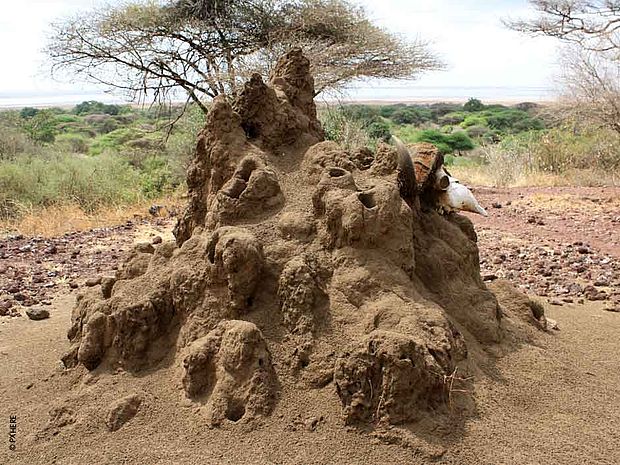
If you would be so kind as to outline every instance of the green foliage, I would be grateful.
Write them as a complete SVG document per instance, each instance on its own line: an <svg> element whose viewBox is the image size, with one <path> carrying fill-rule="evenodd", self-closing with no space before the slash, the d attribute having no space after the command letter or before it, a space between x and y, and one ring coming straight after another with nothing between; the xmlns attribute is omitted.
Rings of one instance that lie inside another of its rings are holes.
<svg viewBox="0 0 620 465"><path fill-rule="evenodd" d="M0 160L7 159L11 159L21 154L26 153L32 154L38 152L38 149L28 136L22 132L12 129L0 126Z"/></svg>
<svg viewBox="0 0 620 465"><path fill-rule="evenodd" d="M33 207L75 202L85 210L92 211L102 206L130 202L163 194L178 187L184 182L187 163L194 151L197 133L204 125L204 115L200 110L190 106L186 114L181 117L171 132L167 145L163 143L164 135L157 128L165 122L177 117L178 108L167 108L163 111L152 110L144 111L138 110L114 116L102 113L80 115L59 109L50 109L23 113L30 116L24 117L20 111L0 111L0 216L16 215ZM81 111L100 111L101 105L83 105Z"/></svg>
<svg viewBox="0 0 620 465"><path fill-rule="evenodd" d="M380 110L378 106L374 105L345 105L340 108L344 115L349 118L358 120L371 122L376 120L380 115Z"/></svg>
<svg viewBox="0 0 620 465"><path fill-rule="evenodd" d="M372 139L387 141L391 138L391 130L390 125L386 122L382 120L376 120L369 125L367 129L368 136Z"/></svg>
<svg viewBox="0 0 620 465"><path fill-rule="evenodd" d="M533 130L543 129L544 126L541 120L537 118L532 118L528 113L515 109L502 108L497 110L488 111L483 113L487 118L489 127L505 133L516 133Z"/></svg>
<svg viewBox="0 0 620 465"><path fill-rule="evenodd" d="M53 154L47 157L20 157L14 160L0 161L0 205L5 207L0 209L4 216L16 216L21 210L36 206L47 206L55 204L76 203L85 211L91 212L104 205L133 202L140 198L140 175L121 158L105 156L93 158L87 158L63 154ZM12 209L6 208L13 205Z"/></svg>
<svg viewBox="0 0 620 465"><path fill-rule="evenodd" d="M34 117L39 111L38 109L31 107L24 107L20 112L20 116L25 119Z"/></svg>
<svg viewBox="0 0 620 465"><path fill-rule="evenodd" d="M414 142L426 142L431 143L437 147L443 154L450 154L456 152L460 152L472 150L475 146L474 142L471 139L464 131L458 131L451 134L446 134L434 129L427 130L423 130L414 135Z"/></svg>
<svg viewBox="0 0 620 465"><path fill-rule="evenodd" d="M399 124L412 124L419 125L430 120L432 116L430 110L424 108L418 107L404 107L406 108L401 108L392 113L390 118L394 123Z"/></svg>
<svg viewBox="0 0 620 465"><path fill-rule="evenodd" d="M483 110L485 107L483 103L478 99L474 98L470 98L463 106L463 110L467 112L477 112Z"/></svg>
<svg viewBox="0 0 620 465"><path fill-rule="evenodd" d="M110 104L105 104L101 102L95 101L84 101L74 107L73 112L78 115L97 114L119 115L122 111L122 107L118 105Z"/></svg>
<svg viewBox="0 0 620 465"><path fill-rule="evenodd" d="M319 112L319 118L322 124L325 134L326 140L334 141L340 144L345 150L351 150L362 147L374 146L377 141L372 139L368 132L368 121L358 119L350 117L346 110L341 107L328 107Z"/></svg>
<svg viewBox="0 0 620 465"><path fill-rule="evenodd" d="M143 161L142 165L141 180L140 184L142 192L147 198L155 197L174 187L179 184L173 182L174 177L173 172L168 162L165 158L157 156L150 156Z"/></svg>
<svg viewBox="0 0 620 465"><path fill-rule="evenodd" d="M596 180L620 169L620 136L613 131L599 128L588 128L582 131L576 131L570 127L559 127L544 131L533 131L507 137L501 143L484 147L483 151L486 164L484 171L496 186L517 184L529 176L546 175L571 176L575 173L604 173L602 176L585 176L581 182L586 181L586 184L597 184Z"/></svg>
<svg viewBox="0 0 620 465"><path fill-rule="evenodd" d="M140 138L144 136L144 132L134 128L128 128L121 128L95 138L91 144L89 151L90 155L98 155L102 153L106 150L118 150L123 144Z"/></svg>
<svg viewBox="0 0 620 465"><path fill-rule="evenodd" d="M437 119L437 123L441 125L460 125L465 119L467 115L463 112L451 112L441 116Z"/></svg>
<svg viewBox="0 0 620 465"><path fill-rule="evenodd" d="M405 108L408 106L405 104L394 104L390 105L383 105L381 106L379 111L381 116L385 118L391 118L391 117L395 111Z"/></svg>
<svg viewBox="0 0 620 465"><path fill-rule="evenodd" d="M33 116L28 118L24 123L23 127L32 140L38 143L44 144L53 142L57 133L56 124L56 118L54 114L50 109L37 111Z"/></svg>
<svg viewBox="0 0 620 465"><path fill-rule="evenodd" d="M60 114L55 117L55 123L57 126L61 124L68 123L78 123L81 121L80 118L74 115L63 113L64 114Z"/></svg>
<svg viewBox="0 0 620 465"><path fill-rule="evenodd" d="M79 134L71 133L65 134L59 134L56 138L56 145L61 148L65 151L73 153L87 153L89 148L88 142L85 137Z"/></svg>
<svg viewBox="0 0 620 465"><path fill-rule="evenodd" d="M489 124L487 119L482 115L477 113L475 114L470 114L466 116L460 124L461 128L466 128L474 126L488 127Z"/></svg>
<svg viewBox="0 0 620 465"><path fill-rule="evenodd" d="M459 152L467 151L471 150L475 148L475 144L467 134L463 131L456 131L448 136L447 144L451 147L452 151Z"/></svg>

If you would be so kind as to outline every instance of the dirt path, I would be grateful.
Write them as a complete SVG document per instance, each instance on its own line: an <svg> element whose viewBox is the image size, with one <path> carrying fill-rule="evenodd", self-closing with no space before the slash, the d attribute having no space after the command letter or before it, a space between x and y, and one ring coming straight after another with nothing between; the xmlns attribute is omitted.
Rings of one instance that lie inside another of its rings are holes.
<svg viewBox="0 0 620 465"><path fill-rule="evenodd" d="M210 430L190 404L184 401L179 386L169 384L169 379L180 379L177 366L169 366L143 377L120 371L112 376L65 371L58 360L68 347L66 336L74 296L61 286L48 288L50 319L37 321L21 318L0 317L0 411L5 424L0 454L1 464L138 464L414 464L437 463L473 465L576 464L620 464L620 369L620 314L604 310L615 304L620 284L618 275L620 215L617 193L597 190L479 190L477 194L486 207L497 201L502 208L490 208L491 218L474 217L479 235L483 273L508 278L530 292L546 293L548 299L562 305L547 305L547 313L558 322L562 331L540 335L536 345L525 346L499 360L493 377L476 379L475 393L478 416L466 419L462 432L449 431L402 448L343 425L338 398L327 390L286 391L272 416L256 427L230 425ZM116 399L137 392L145 394L145 406L131 422L112 434L105 428L105 412ZM109 249L86 238L81 242L87 273L96 273L97 257ZM27 250L13 261L25 277L43 256ZM16 451L9 451L9 415L17 415ZM153 230L124 237L124 243L153 237ZM563 209L561 214L552 213L550 207L555 201ZM589 299L596 295L587 285L604 294L605 299ZM51 256L70 258L71 248ZM574 199L583 197L606 199L594 201ZM13 308L23 313L24 308L16 302ZM113 235L107 240L118 248Z"/></svg>

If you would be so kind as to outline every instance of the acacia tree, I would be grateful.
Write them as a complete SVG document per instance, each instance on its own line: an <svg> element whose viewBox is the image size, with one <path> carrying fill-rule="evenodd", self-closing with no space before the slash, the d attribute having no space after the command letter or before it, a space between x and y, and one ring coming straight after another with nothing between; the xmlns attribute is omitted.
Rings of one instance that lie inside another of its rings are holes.
<svg viewBox="0 0 620 465"><path fill-rule="evenodd" d="M533 35L542 35L557 38L566 44L561 57L562 71L560 77L563 92L559 104L559 109L564 118L580 124L593 124L611 129L620 134L620 0L531 0L530 2L539 14L536 18L528 20L505 21L508 27L521 32Z"/></svg>
<svg viewBox="0 0 620 465"><path fill-rule="evenodd" d="M143 98L166 99L181 90L205 112L205 101L220 94L233 94L252 72L268 73L275 57L291 47L301 46L309 59L315 76L317 93L330 89L337 89L355 80L371 78L411 79L417 77L421 72L442 67L425 42L407 40L383 30L371 22L364 10L344 0L152 0L131 3L120 7L107 7L69 18L54 24L47 52L51 59L53 73L85 78L125 92L134 100Z"/></svg>
<svg viewBox="0 0 620 465"><path fill-rule="evenodd" d="M565 49L561 55L562 71L560 77L563 92L559 102L559 110L564 116L575 124L593 124L600 127L606 127L620 134L620 62L608 59L604 54L598 53L572 46Z"/></svg>
<svg viewBox="0 0 620 465"><path fill-rule="evenodd" d="M508 20L504 23L512 29L529 34L551 36L572 43L577 44L580 48L595 52L612 52L616 58L620 58L618 54L620 50L620 0L530 0L530 3L538 13L538 17L528 20Z"/></svg>

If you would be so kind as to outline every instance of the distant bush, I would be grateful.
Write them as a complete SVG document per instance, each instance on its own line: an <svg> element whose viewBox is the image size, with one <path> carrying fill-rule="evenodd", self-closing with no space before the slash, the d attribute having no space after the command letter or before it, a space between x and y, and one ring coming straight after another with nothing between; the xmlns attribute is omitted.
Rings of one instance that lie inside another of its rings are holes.
<svg viewBox="0 0 620 465"><path fill-rule="evenodd" d="M57 133L56 122L56 116L50 109L37 111L34 116L27 118L22 127L34 142L42 144L46 144L54 142Z"/></svg>
<svg viewBox="0 0 620 465"><path fill-rule="evenodd" d="M405 104L393 104L391 105L381 105L379 111L380 116L384 117L385 118L391 118L393 114L394 113L399 110L407 107L407 105Z"/></svg>
<svg viewBox="0 0 620 465"><path fill-rule="evenodd" d="M25 153L32 154L38 153L39 150L28 136L22 132L13 129L0 126L0 160L14 158Z"/></svg>
<svg viewBox="0 0 620 465"><path fill-rule="evenodd" d="M20 112L20 116L25 119L34 117L39 111L40 110L32 107L24 107Z"/></svg>
<svg viewBox="0 0 620 465"><path fill-rule="evenodd" d="M56 138L56 145L63 151L74 153L87 153L89 148L88 143L85 137L79 134L71 133L65 134L59 134Z"/></svg>
<svg viewBox="0 0 620 465"><path fill-rule="evenodd" d="M377 120L368 125L367 132L368 136L373 139L384 141L388 141L391 136L391 130L390 125L386 122L381 120Z"/></svg>
<svg viewBox="0 0 620 465"><path fill-rule="evenodd" d="M501 143L483 147L483 152L486 163L485 171L495 185L510 185L520 183L525 177L538 175L575 176L575 173L602 173L601 179L620 170L620 136L614 132L598 128L589 128L578 133L571 128L560 127L544 131L523 133L505 138ZM598 176L581 176L579 182L597 184Z"/></svg>
<svg viewBox="0 0 620 465"><path fill-rule="evenodd" d="M91 144L89 151L90 155L98 155L102 153L106 150L118 150L124 144L130 141L142 138L144 135L143 131L130 127L128 128L121 128L95 138Z"/></svg>
<svg viewBox="0 0 620 465"><path fill-rule="evenodd" d="M362 147L372 146L376 144L376 140L371 137L367 130L368 121L352 118L348 112L343 111L342 107L328 107L319 112L319 116L324 130L326 139L334 141L340 144L344 149L351 150Z"/></svg>
<svg viewBox="0 0 620 465"><path fill-rule="evenodd" d="M55 124L57 125L65 123L78 123L82 120L80 118L74 115L68 114L61 114L55 116Z"/></svg>
<svg viewBox="0 0 620 465"><path fill-rule="evenodd" d="M410 107L404 107L400 108L393 112L390 118L394 123L399 124L410 124L419 125L431 120L432 116L430 110L424 108Z"/></svg>
<svg viewBox="0 0 620 465"><path fill-rule="evenodd" d="M463 110L467 112L475 112L482 111L485 107L485 105L478 99L474 98L470 98L463 106Z"/></svg>
<svg viewBox="0 0 620 465"><path fill-rule="evenodd" d="M444 115L438 118L437 121L440 125L457 125L461 123L465 120L466 116L465 112L452 112Z"/></svg>
<svg viewBox="0 0 620 465"><path fill-rule="evenodd" d="M488 110L482 113L487 118L489 127L506 133L515 133L533 130L543 129L544 125L540 119L531 117L529 114L523 111L515 109L502 108L497 110Z"/></svg>
<svg viewBox="0 0 620 465"><path fill-rule="evenodd" d="M83 115L101 113L111 115L118 115L123 110L122 106L111 104L105 104L101 102L95 101L84 101L74 107L73 112L78 115Z"/></svg>
<svg viewBox="0 0 620 465"><path fill-rule="evenodd" d="M173 170L169 166L168 160L160 156L151 156L143 160L141 176L141 189L143 194L149 198L155 197L179 185L180 180L174 178Z"/></svg>
<svg viewBox="0 0 620 465"><path fill-rule="evenodd" d="M468 136L475 139L483 137L484 135L488 133L488 128L483 125L471 125L467 127L466 132Z"/></svg>
<svg viewBox="0 0 620 465"><path fill-rule="evenodd" d="M21 157L14 160L0 161L0 205L5 206L2 211L4 216L15 216L25 209L38 206L48 206L56 204L74 203L79 205L85 212L91 212L102 206L136 201L141 197L139 173L118 157L105 156L93 158L58 154L47 157ZM6 206L14 206L11 211Z"/></svg>
<svg viewBox="0 0 620 465"><path fill-rule="evenodd" d="M463 111L463 106L459 104L449 103L436 103L428 105L428 109L431 111L433 121L437 121L441 117L449 113L459 112Z"/></svg>
<svg viewBox="0 0 620 465"><path fill-rule="evenodd" d="M489 125L488 119L479 113L468 114L460 124L461 128L467 128L473 126L478 126L485 127Z"/></svg>
<svg viewBox="0 0 620 465"><path fill-rule="evenodd" d="M466 133L462 131L458 131L451 134L446 134L436 130L431 129L429 130L423 130L414 135L414 142L428 142L434 145L444 154L458 153L471 150L475 147L474 143Z"/></svg>

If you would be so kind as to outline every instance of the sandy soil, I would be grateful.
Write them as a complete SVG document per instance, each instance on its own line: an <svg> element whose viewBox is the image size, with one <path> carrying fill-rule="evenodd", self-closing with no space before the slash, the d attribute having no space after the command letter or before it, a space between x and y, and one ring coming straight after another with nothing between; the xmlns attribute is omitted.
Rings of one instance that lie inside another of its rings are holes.
<svg viewBox="0 0 620 465"><path fill-rule="evenodd" d="M329 389L288 391L272 416L255 426L228 424L212 430L206 426L191 404L183 400L179 387L158 380L168 380L177 367L167 366L148 376L136 376L122 371L112 375L63 370L59 359L69 346L66 336L74 297L61 287L48 307L52 317L41 321L0 316L0 390L4 430L0 463L35 464L370 464L407 464L430 463L469 464L620 464L617 446L620 436L620 389L619 352L620 314L606 310L616 294L618 282L616 259L620 259L617 193L609 195L610 200L573 202L574 196L607 199L608 190L527 190L478 191L484 206L492 200L502 204L501 208L490 208L491 219L474 218L478 228L484 272L501 274L512 271L515 284L528 284L520 277L534 272L510 269L518 258L494 263L510 246L522 247L527 255L519 260L527 264L534 259L527 244L557 241L556 248L581 241L591 250L585 263L594 280L609 265L605 300L580 299L546 307L547 313L559 323L561 330L550 334L541 333L535 344L526 346L498 360L493 373L478 376L475 383L476 416L454 419L453 426L438 425L432 435L422 434L408 444L391 444L394 440L343 426L338 399ZM103 414L115 400L132 393L143 393L145 408L117 432L108 432ZM17 416L16 451L9 450L9 415ZM567 270L560 267L550 277L568 275ZM540 217L544 225L528 222L530 215ZM140 230L130 233L137 239L146 237ZM576 272L573 281L588 280ZM98 396L94 405L84 399ZM68 403L66 392L75 392Z"/></svg>

